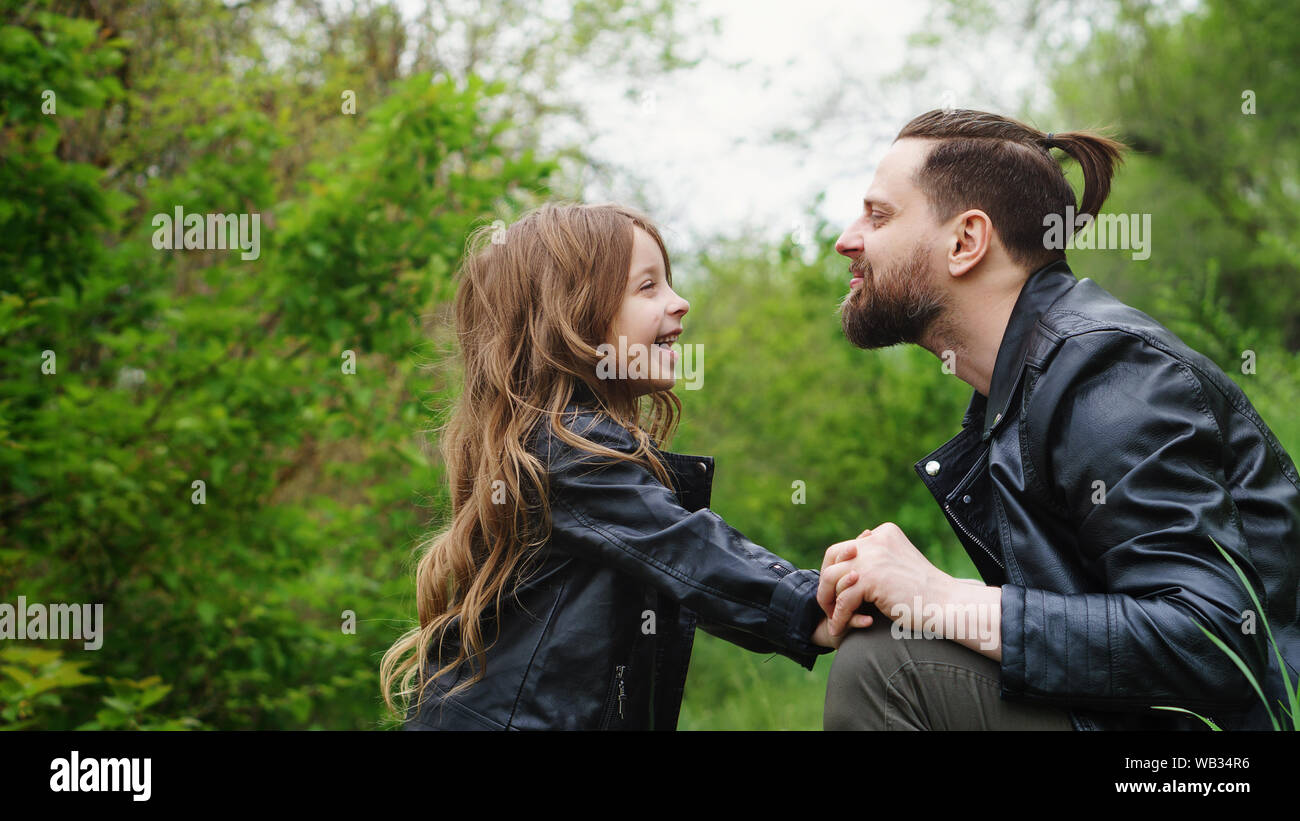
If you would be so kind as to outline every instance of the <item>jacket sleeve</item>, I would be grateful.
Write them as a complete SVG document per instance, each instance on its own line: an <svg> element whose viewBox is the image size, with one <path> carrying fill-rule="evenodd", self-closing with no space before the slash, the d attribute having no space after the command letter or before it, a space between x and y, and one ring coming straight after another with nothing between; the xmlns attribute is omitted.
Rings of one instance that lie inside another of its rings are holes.
<svg viewBox="0 0 1300 821"><path fill-rule="evenodd" d="M680 505L674 492L640 464L585 453L549 435L543 437L548 468L553 546L636 578L674 599L696 614L702 628L754 652L783 654L811 671L817 655L831 651L808 640L823 614L816 600L819 572L799 569L741 535L708 507L691 513ZM633 451L632 436L611 423L574 431L597 444L625 452Z"/></svg>
<svg viewBox="0 0 1300 821"><path fill-rule="evenodd" d="M1078 560L1098 578L1102 593L1067 594L1009 584L1001 589L1002 688L1006 696L1114 710L1143 710L1159 704L1203 711L1244 709L1258 698L1238 668L1197 627L1202 624L1235 651L1262 683L1266 664L1262 638L1243 631L1243 616L1253 606L1238 576L1217 550L1212 539L1230 553L1258 592L1262 592L1225 474L1225 444L1201 381L1187 365L1130 334L1098 331L1066 339L1040 379L1027 407L1026 473L1077 534Z"/></svg>

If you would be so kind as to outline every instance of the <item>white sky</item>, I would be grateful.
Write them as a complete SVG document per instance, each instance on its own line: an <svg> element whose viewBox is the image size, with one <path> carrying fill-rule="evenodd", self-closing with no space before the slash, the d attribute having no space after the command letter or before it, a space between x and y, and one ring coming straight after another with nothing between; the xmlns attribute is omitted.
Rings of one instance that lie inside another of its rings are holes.
<svg viewBox="0 0 1300 821"><path fill-rule="evenodd" d="M820 213L836 226L855 218L877 162L899 129L914 115L948 104L1023 116L1027 105L1041 111L1049 102L1041 79L1014 23L988 21L989 34L967 34L945 45L945 52L908 53L907 36L921 30L933 0L700 0L700 13L721 18L721 33L701 32L709 57L695 68L641 79L578 67L565 76L564 98L585 103L595 135L585 146L592 155L619 170L611 177L595 175L584 177L584 201L616 201L642 208L659 224L672 251L700 248L710 237L749 234L773 239L806 231L806 212L820 194L825 196ZM913 61L928 54L923 77L893 80L910 55ZM1074 19L1058 34L1068 39L1087 37L1087 23ZM560 147L575 135L556 128L544 149ZM396 0L413 25L422 3ZM782 130L790 139L773 139Z"/></svg>
<svg viewBox="0 0 1300 821"><path fill-rule="evenodd" d="M587 201L617 200L644 208L664 229L671 246L685 249L717 234L734 235L747 228L767 238L794 232L818 194L826 195L820 212L836 225L855 218L876 162L899 129L914 115L945 104L990 110L1017 116L1026 100L1039 107L1045 100L1031 56L1010 40L970 42L939 64L930 64L923 80L886 82L905 63L908 35L921 27L928 4L874 0L705 0L702 9L723 18L720 35L707 34L711 58L695 68L657 79L637 92L640 99L628 99L626 79L581 78L598 138L587 148L645 183L639 196L628 181L588 183ZM793 141L777 141L771 136L780 129L793 133ZM745 68L733 69L723 64L745 61Z"/></svg>

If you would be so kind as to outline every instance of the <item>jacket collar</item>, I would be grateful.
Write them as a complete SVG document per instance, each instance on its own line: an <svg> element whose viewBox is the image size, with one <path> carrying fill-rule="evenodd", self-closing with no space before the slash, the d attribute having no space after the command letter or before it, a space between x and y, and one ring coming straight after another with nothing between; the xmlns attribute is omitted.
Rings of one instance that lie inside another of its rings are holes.
<svg viewBox="0 0 1300 821"><path fill-rule="evenodd" d="M1012 397L1021 380L1033 330L1039 319L1057 299L1076 285L1078 281L1065 261L1060 259L1031 273L1019 295L1010 317L998 350L988 396L984 409L982 440L987 440L1005 417ZM968 414L979 406L974 396Z"/></svg>
<svg viewBox="0 0 1300 821"><path fill-rule="evenodd" d="M656 454L667 468L683 507L692 512L709 506L716 461L712 457L667 451L661 449L658 442L651 437L651 444ZM616 422L599 411L594 394L588 387L580 383L575 390L575 397L566 405L565 416L571 418L577 415L588 414L597 417L597 424L619 426Z"/></svg>

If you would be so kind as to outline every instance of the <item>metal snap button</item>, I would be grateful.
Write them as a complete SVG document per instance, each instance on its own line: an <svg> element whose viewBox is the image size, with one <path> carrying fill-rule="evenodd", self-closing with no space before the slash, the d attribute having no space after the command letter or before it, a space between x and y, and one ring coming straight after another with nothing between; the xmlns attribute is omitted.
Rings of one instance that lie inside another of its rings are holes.
<svg viewBox="0 0 1300 821"><path fill-rule="evenodd" d="M696 463L700 473L707 473L707 464L702 461Z"/></svg>
<svg viewBox="0 0 1300 821"><path fill-rule="evenodd" d="M930 476L935 476L940 472L940 462L931 460L925 466L925 472Z"/></svg>
<svg viewBox="0 0 1300 821"><path fill-rule="evenodd" d="M969 495L964 495L962 498L962 502L965 504L969 504L972 500L972 497Z"/></svg>

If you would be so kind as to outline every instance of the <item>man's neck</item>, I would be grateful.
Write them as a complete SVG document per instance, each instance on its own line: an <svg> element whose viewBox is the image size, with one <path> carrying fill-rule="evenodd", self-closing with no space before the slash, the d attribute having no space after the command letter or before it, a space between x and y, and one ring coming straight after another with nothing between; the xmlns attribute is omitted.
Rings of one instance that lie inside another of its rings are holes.
<svg viewBox="0 0 1300 821"><path fill-rule="evenodd" d="M1018 297L1024 282L1012 288L1003 288L988 292L954 296L953 303L941 318L935 321L919 343L946 364L951 359L955 375L983 395L988 396L999 349Z"/></svg>

